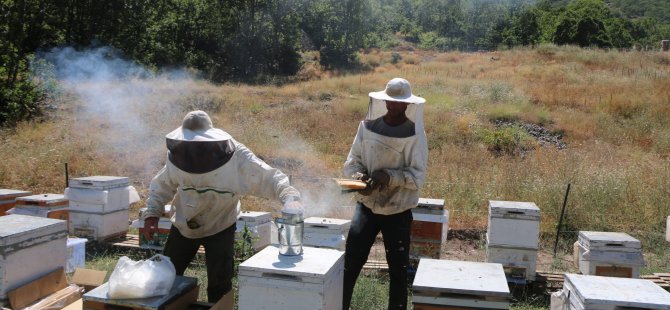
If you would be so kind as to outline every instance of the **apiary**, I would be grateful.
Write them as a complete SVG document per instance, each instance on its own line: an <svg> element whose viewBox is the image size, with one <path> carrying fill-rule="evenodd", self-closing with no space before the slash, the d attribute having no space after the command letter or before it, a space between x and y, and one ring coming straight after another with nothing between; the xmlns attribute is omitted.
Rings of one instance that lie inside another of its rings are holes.
<svg viewBox="0 0 670 310"><path fill-rule="evenodd" d="M67 234L66 221L40 217L13 214L0 217L0 305L8 299L7 293L12 290L37 279L59 268L65 267L67 257L66 250L66 244Z"/></svg>
<svg viewBox="0 0 670 310"><path fill-rule="evenodd" d="M502 264L474 262L428 259L420 259L412 287L412 302L414 310L461 309L509 309L510 301L510 293Z"/></svg>
<svg viewBox="0 0 670 310"><path fill-rule="evenodd" d="M304 227L303 244L307 246L327 248L336 249L344 251L346 246L346 238L350 227L351 221L349 220L318 217L311 217L304 219Z"/></svg>
<svg viewBox="0 0 670 310"><path fill-rule="evenodd" d="M439 259L442 251L447 240L449 215L448 210L444 210L444 199L419 198L418 206L412 209L413 222L411 228L411 240L410 257L417 259L422 257Z"/></svg>
<svg viewBox="0 0 670 310"><path fill-rule="evenodd" d="M279 249L275 246L268 246L250 258L239 265L238 280L238 290L239 294L238 309L271 310L312 310L316 309L327 310L342 310L342 294L344 263L344 253L338 250L325 248L303 247L303 254L291 256L279 255Z"/></svg>
<svg viewBox="0 0 670 310"><path fill-rule="evenodd" d="M6 212L14 207L16 203L16 198L24 196L32 195L30 191L26 191L9 189L0 189L0 216L3 216L7 214Z"/></svg>
<svg viewBox="0 0 670 310"><path fill-rule="evenodd" d="M69 231L71 235L96 240L106 240L127 234L131 187L127 177L109 176L89 176L91 177L73 178L69 180L69 186L65 192L70 201L70 224Z"/></svg>
<svg viewBox="0 0 670 310"><path fill-rule="evenodd" d="M640 271L640 267L644 266L644 259L641 250L641 245L639 241L626 233L616 232L579 231L578 248L579 269L582 274L587 275L592 275L633 278L639 278Z"/></svg>
<svg viewBox="0 0 670 310"><path fill-rule="evenodd" d="M565 305L564 309L579 310L587 309L602 310L637 309L670 309L670 293L665 290L650 280L571 274L565 274L563 288L561 296L561 302ZM552 300L552 310L554 307L554 300Z"/></svg>
<svg viewBox="0 0 670 310"><path fill-rule="evenodd" d="M251 239L252 243L255 250L259 250L267 246L271 243L271 233L272 229L271 216L271 212L243 211L238 217L235 235L236 240L243 240L245 227L250 234L246 237Z"/></svg>

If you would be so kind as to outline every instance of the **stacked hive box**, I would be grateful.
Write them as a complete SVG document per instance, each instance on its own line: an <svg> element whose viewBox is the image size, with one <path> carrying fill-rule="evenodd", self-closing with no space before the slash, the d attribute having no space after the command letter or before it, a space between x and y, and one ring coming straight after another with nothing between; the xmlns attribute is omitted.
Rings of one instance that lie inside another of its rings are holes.
<svg viewBox="0 0 670 310"><path fill-rule="evenodd" d="M427 259L420 259L412 287L412 297L413 309L417 310L460 309L509 309L510 294L502 264L458 261Z"/></svg>
<svg viewBox="0 0 670 310"><path fill-rule="evenodd" d="M33 195L20 197L16 198L16 206L7 213L35 216L62 220L66 221L66 226L69 219L69 201L64 195L58 194L41 194L39 195Z"/></svg>
<svg viewBox="0 0 670 310"><path fill-rule="evenodd" d="M28 196L32 193L28 191L15 190L11 189L0 189L0 216L3 216L7 214L6 212L14 207L16 203L16 198L24 196Z"/></svg>
<svg viewBox="0 0 670 310"><path fill-rule="evenodd" d="M291 256L279 255L279 249L274 246L268 246L244 262L239 265L238 280L239 302L238 309L317 310L340 310L342 306L343 272L344 268L344 253L340 250L321 248L303 247L303 255Z"/></svg>
<svg viewBox="0 0 670 310"><path fill-rule="evenodd" d="M66 194L70 201L70 224L69 231L71 235L97 240L105 240L126 235L128 229L129 201L129 181L128 177L104 176L92 176L88 177L70 179Z"/></svg>
<svg viewBox="0 0 670 310"><path fill-rule="evenodd" d="M309 217L304 220L304 226L303 245L309 246L336 249L344 251L346 246L346 238L350 227L351 221L349 220L328 218L316 217Z"/></svg>
<svg viewBox="0 0 670 310"><path fill-rule="evenodd" d="M666 291L656 284L649 280L594 276L573 274L565 274L563 289L557 299L552 298L551 309L561 309L578 310L591 309L608 310L631 309L670 309L670 294Z"/></svg>
<svg viewBox="0 0 670 310"><path fill-rule="evenodd" d="M641 250L640 242L626 233L614 232L579 231L578 255L580 272L585 275L592 275L633 278L639 278L639 271L641 266L644 266L644 260Z"/></svg>
<svg viewBox="0 0 670 310"><path fill-rule="evenodd" d="M535 280L539 233L540 210L533 202L494 201L489 201L489 214L487 236L486 262L503 264L508 282L524 283Z"/></svg>
<svg viewBox="0 0 670 310"><path fill-rule="evenodd" d="M11 214L0 218L0 305L7 304L8 292L37 279L59 268L64 268L66 261L66 244L67 234L66 221L32 216Z"/></svg>
<svg viewBox="0 0 670 310"><path fill-rule="evenodd" d="M446 243L448 232L448 223L449 215L448 210L444 210L444 199L436 199L420 198L417 207L412 209L413 220L411 228L411 243L410 256L415 259L423 258L422 257L439 259L442 251Z"/></svg>
<svg viewBox="0 0 670 310"><path fill-rule="evenodd" d="M269 245L271 241L271 213L269 212L242 211L239 216L236 225L236 231L235 236L236 240L241 240L245 237L244 234L245 227L250 234L245 238L250 238L255 250L259 250Z"/></svg>

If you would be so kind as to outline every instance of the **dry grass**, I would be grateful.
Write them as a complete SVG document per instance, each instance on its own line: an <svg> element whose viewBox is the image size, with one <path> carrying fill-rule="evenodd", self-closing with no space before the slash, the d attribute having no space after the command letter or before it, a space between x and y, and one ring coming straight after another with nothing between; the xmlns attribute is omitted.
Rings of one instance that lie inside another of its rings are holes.
<svg viewBox="0 0 670 310"><path fill-rule="evenodd" d="M0 187L32 190L36 193L63 191L63 162L69 162L71 177L104 174L129 176L144 196L150 179L165 161L163 135L178 126L184 112L193 108L206 109L212 114L216 125L226 130L264 159L292 176L295 185L310 197L309 206L327 215L338 214L333 206L352 204L351 197L341 195L327 185L327 178L338 177L358 124L367 109L367 92L381 90L390 78L401 76L411 81L415 93L427 98L426 125L430 148L429 173L421 196L446 199L452 228L486 228L487 200L534 201L542 210L542 231L544 240L552 240L566 185L572 183L566 222L569 230L612 230L628 232L649 244L657 244L663 229L670 199L670 124L670 55L655 53L623 53L550 46L543 46L535 50L521 49L492 53L448 53L400 52L402 58L394 62L392 52L373 51L360 57L374 70L364 74L330 76L314 67L307 68L306 81L281 86L211 85L201 82L180 82L161 80L133 81L121 88L117 85L92 85L104 93L108 88L131 94L123 108L127 115L108 109L101 113L90 108L91 100L62 100L55 118L45 123L24 123L15 130L5 130L1 137ZM493 129L492 119L500 118L536 123L563 134L568 146L565 150L538 146L523 157L493 156L476 134L483 128ZM277 203L255 198L245 198L244 209L267 210ZM128 87L142 91L128 92Z"/></svg>

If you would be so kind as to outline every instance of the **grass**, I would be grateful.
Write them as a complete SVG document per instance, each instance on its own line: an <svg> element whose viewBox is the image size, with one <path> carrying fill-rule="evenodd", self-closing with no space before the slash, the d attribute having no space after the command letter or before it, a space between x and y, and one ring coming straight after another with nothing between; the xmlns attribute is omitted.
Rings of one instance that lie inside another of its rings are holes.
<svg viewBox="0 0 670 310"><path fill-rule="evenodd" d="M486 229L488 200L534 201L541 209L541 240L552 243L566 186L572 184L564 224L571 233L562 234L561 244L569 245L575 241L575 230L601 230L626 232L642 241L650 272L669 271L668 248L663 238L670 197L670 80L670 54L654 52L616 52L544 45L534 49L518 49L489 53L375 51L360 55L371 71L350 75L324 72L314 65L315 55L306 55L310 60L299 82L277 86L213 85L202 81L161 79L135 80L120 79L104 83L62 84L62 94L56 98L48 118L0 130L0 187L60 194L64 188L64 163L68 163L70 177L97 175L128 175L143 199L132 210L143 207L150 180L165 162L164 135L179 126L185 112L194 108L206 109L216 125L227 131L270 164L291 175L294 184L307 198L307 210L317 217L338 214L338 207L354 204L350 197L328 187L328 178L341 177L341 169L358 125L367 110L368 92L381 90L390 78L401 76L411 81L414 93L429 99L425 108L425 124L430 146L427 178L421 197L445 199L452 228ZM524 143L512 144L510 153L497 154L486 136L519 137L523 134L496 126L495 119L537 124L562 135L566 149ZM278 207L278 202L246 196L241 202L244 210L269 210ZM521 155L514 147L530 149Z"/></svg>

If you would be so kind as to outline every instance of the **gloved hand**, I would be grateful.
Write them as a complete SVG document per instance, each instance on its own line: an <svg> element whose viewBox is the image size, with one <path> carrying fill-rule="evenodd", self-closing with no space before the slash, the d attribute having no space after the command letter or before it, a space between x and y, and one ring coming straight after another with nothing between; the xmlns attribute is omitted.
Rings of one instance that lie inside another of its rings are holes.
<svg viewBox="0 0 670 310"><path fill-rule="evenodd" d="M370 176L371 181L369 183L371 188L374 189L378 188L381 190L387 187L388 187L390 181L390 177L388 173L387 173L383 170L375 170Z"/></svg>
<svg viewBox="0 0 670 310"><path fill-rule="evenodd" d="M304 213L304 207L302 203L298 200L287 200L284 204L284 205L281 211L283 212L285 211L293 213Z"/></svg>
<svg viewBox="0 0 670 310"><path fill-rule="evenodd" d="M369 175L365 172L357 172L353 174L352 177L354 179L366 182L369 180Z"/></svg>
<svg viewBox="0 0 670 310"><path fill-rule="evenodd" d="M158 226L159 218L157 217L149 217L144 220L144 225L143 234L146 240L150 241L153 240L153 236L158 230Z"/></svg>

